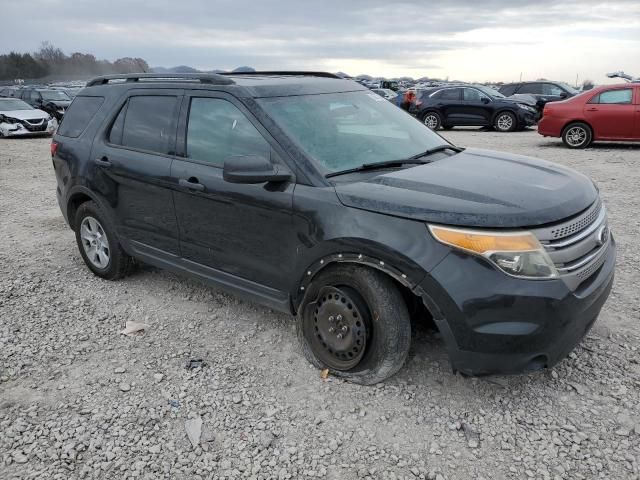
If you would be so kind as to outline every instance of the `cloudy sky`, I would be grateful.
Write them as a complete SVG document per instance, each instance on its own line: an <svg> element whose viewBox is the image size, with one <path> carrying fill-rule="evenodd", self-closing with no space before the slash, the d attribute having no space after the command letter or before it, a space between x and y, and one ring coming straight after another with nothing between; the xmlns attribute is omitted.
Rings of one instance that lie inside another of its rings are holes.
<svg viewBox="0 0 640 480"><path fill-rule="evenodd" d="M398 2L371 0L153 0L30 0L26 3L13 0L0 0L0 52L36 50L41 40L48 40L68 53L82 51L111 60L126 56L140 56L153 66L172 66L184 64L204 69L231 69L243 64L260 69L314 69L391 77L405 75L415 77L428 76L473 81L532 79L543 77L573 82L587 78L602 84L606 71L621 70L640 76L640 0L613 0L608 2L568 0L562 2L543 0L439 0Z"/></svg>

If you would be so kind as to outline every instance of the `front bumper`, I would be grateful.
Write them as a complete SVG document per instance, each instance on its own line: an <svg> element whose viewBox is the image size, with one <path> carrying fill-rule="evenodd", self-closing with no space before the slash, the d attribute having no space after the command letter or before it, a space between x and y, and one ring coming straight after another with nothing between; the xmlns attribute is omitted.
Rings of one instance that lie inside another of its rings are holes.
<svg viewBox="0 0 640 480"><path fill-rule="evenodd" d="M36 127L27 127L21 123L12 123L4 122L0 123L0 134L5 137L39 135L52 135L55 131L59 123L54 119L50 119L42 128Z"/></svg>
<svg viewBox="0 0 640 480"><path fill-rule="evenodd" d="M613 283L615 262L615 243L612 237L603 265L573 291L560 279L534 281L514 278L503 274L483 259L453 251L436 267L419 287L430 296L426 302L431 309L447 347L453 369L471 375L522 373L552 366L569 354L587 333L595 321L610 292Z"/></svg>
<svg viewBox="0 0 640 480"><path fill-rule="evenodd" d="M537 121L536 112L530 112L526 110L520 109L518 112L518 122L521 127L526 127L535 125Z"/></svg>

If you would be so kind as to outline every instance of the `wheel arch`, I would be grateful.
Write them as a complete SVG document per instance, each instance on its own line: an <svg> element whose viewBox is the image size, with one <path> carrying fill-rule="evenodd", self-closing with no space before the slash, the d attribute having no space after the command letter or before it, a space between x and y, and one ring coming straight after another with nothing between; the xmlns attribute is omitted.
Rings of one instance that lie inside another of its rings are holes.
<svg viewBox="0 0 640 480"><path fill-rule="evenodd" d="M516 111L515 108L514 108L507 106L503 106L496 110L491 119L491 125L493 125L500 114L507 112L513 114L515 117L516 123L520 123L518 121L518 116Z"/></svg>
<svg viewBox="0 0 640 480"><path fill-rule="evenodd" d="M75 231L75 219L76 213L81 204L85 203L88 201L94 201L102 208L102 203L92 191L82 186L78 186L71 190L66 203L66 215L67 221L71 229Z"/></svg>
<svg viewBox="0 0 640 480"><path fill-rule="evenodd" d="M584 119L573 119L565 122L562 127L560 131L560 137L562 137L563 136L565 131L569 125L576 123L581 123L589 127L593 139L595 139L595 131L593 127L589 122Z"/></svg>

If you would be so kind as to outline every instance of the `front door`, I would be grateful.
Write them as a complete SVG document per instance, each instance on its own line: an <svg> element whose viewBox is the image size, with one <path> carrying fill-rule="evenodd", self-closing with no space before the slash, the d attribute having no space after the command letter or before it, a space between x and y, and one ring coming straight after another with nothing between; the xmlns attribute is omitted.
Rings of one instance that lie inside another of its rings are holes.
<svg viewBox="0 0 640 480"><path fill-rule="evenodd" d="M468 125L489 125L491 122L491 116L492 109L490 105L491 99L486 95L477 89L473 88L463 88L463 92L464 108L461 114L464 115Z"/></svg>
<svg viewBox="0 0 640 480"><path fill-rule="evenodd" d="M175 206L180 230L180 245L183 258L239 278L284 292L290 283L291 267L297 241L292 228L292 203L295 181L284 184L232 184L223 179L223 165L226 157L242 155L259 155L278 163L284 154L264 129L235 98L226 94L200 91L185 95L180 122L177 151L179 155L171 167L172 181L178 185L174 193Z"/></svg>
<svg viewBox="0 0 640 480"><path fill-rule="evenodd" d="M592 127L594 131L594 139L630 139L633 135L635 121L635 117L637 106L633 104L633 87L626 88L617 88L603 91L592 97L584 107L584 113L585 119Z"/></svg>
<svg viewBox="0 0 640 480"><path fill-rule="evenodd" d="M176 123L182 91L169 89L131 90L121 107L111 118L107 119L93 146L90 168L94 169L94 174L87 176L92 179L91 189L100 192L113 210L118 233L131 248L141 253L158 250L175 255L179 255L178 230L173 203L173 197L169 176L175 142Z"/></svg>

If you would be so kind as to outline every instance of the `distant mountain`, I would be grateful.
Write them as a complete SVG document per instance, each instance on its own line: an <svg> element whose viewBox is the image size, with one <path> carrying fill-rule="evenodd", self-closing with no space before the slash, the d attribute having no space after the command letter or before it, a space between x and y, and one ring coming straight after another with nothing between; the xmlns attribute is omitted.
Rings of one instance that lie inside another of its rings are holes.
<svg viewBox="0 0 640 480"><path fill-rule="evenodd" d="M238 73L255 72L256 70L254 68L246 66L240 66L233 70L232 73Z"/></svg>

